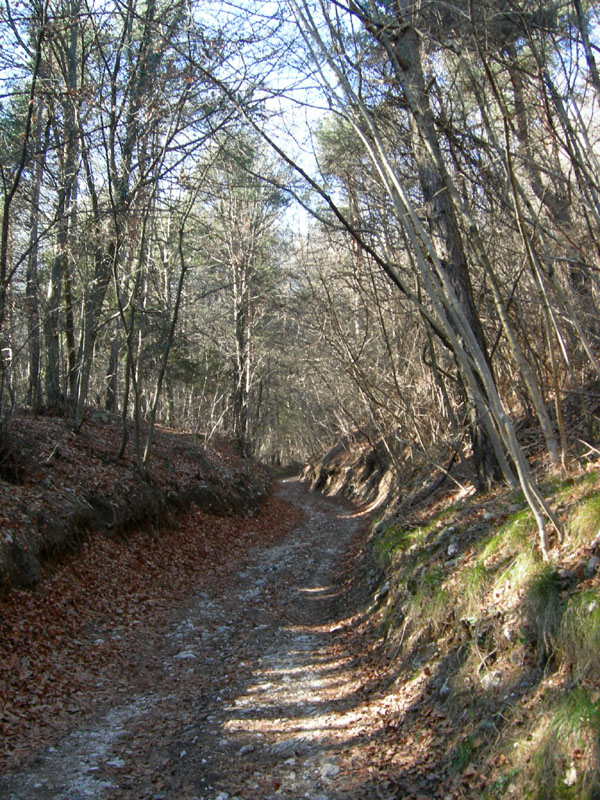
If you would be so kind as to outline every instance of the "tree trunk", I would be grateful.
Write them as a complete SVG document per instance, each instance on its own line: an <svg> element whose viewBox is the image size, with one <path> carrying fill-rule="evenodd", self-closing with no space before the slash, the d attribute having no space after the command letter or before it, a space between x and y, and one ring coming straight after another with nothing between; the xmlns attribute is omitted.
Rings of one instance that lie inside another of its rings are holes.
<svg viewBox="0 0 600 800"><path fill-rule="evenodd" d="M565 256L569 262L568 282L575 299L575 307L584 318L584 330L597 340L600 336L600 326L598 318L598 309L594 300L590 267L581 258L579 253L569 242L575 229L572 215L569 182L563 175L559 158L552 164L553 178L551 182L544 183L540 166L537 162L532 148L523 81L517 65L517 51L513 44L506 48L508 59L507 67L513 89L516 124L515 128L522 156L522 164L532 189L536 197L546 210L559 231L563 236ZM549 263L547 269L552 279L553 267Z"/></svg>
<svg viewBox="0 0 600 800"><path fill-rule="evenodd" d="M42 47L46 30L46 3L40 11L36 29L33 38L34 61L28 95L28 108L21 140L21 148L17 163L11 175L0 164L0 175L3 188L2 207L0 222L0 352L4 346L4 327L9 286L13 275L9 266L9 243L12 218L12 205L22 180L30 151L30 141L33 128L37 85L42 63ZM5 381L4 368L4 360L0 357L0 369L2 373L0 380L0 415L2 410Z"/></svg>
<svg viewBox="0 0 600 800"><path fill-rule="evenodd" d="M246 262L246 255L238 259L245 263L232 263L234 282L233 308L235 348L233 384L233 396L234 432L239 442L241 454L246 458L249 453L249 395L251 371L250 356L250 314L251 310L250 291L250 267Z"/></svg>
<svg viewBox="0 0 600 800"><path fill-rule="evenodd" d="M28 373L27 401L35 415L41 408L42 402L41 369L41 340L39 302L38 295L39 288L38 277L39 242L39 209L45 150L41 122L43 115L43 103L38 99L37 107L36 154L33 172L30 217L29 255L27 262L25 297L29 356Z"/></svg>
<svg viewBox="0 0 600 800"><path fill-rule="evenodd" d="M57 214L58 222L58 230L56 239L55 252L52 262L48 300L48 307L45 323L45 332L47 356L46 385L46 404L50 409L62 411L64 398L61 388L60 329L60 312L65 253L67 242L67 233L65 212L65 190L60 189Z"/></svg>
<svg viewBox="0 0 600 800"><path fill-rule="evenodd" d="M111 342L110 353L106 376L106 384L105 401L104 406L106 410L113 413L117 413L118 409L118 394L117 390L118 380L118 368L119 346L118 336L115 336Z"/></svg>
<svg viewBox="0 0 600 800"><path fill-rule="evenodd" d="M94 259L95 263L94 274L84 304L81 335L78 351L76 371L77 381L75 392L76 402L75 422L76 428L80 425L87 400L99 320L111 277L111 259L100 239L100 228L99 223L96 227L96 239ZM113 358L118 358L118 342L114 339L111 345L111 352L108 376L116 376L116 360L113 368ZM114 406L111 410L116 410L116 394L109 399L109 389L107 386L106 395L106 403ZM116 377L114 377L114 389L116 392Z"/></svg>
<svg viewBox="0 0 600 800"><path fill-rule="evenodd" d="M420 47L420 36L413 26L405 26L397 39L397 75L406 98L409 112L411 136L411 147L416 163L425 206L429 231L438 253L440 265L453 289L462 312L492 372L484 334L474 301L468 263L452 198L448 192L442 169L443 159L424 78ZM499 477L499 468L486 427L468 386L463 384L469 409L469 429L475 469L480 487L485 488ZM481 394L486 395L482 382L480 387Z"/></svg>
<svg viewBox="0 0 600 800"><path fill-rule="evenodd" d="M178 243L178 251L180 267L180 273L176 291L174 308L161 358L154 395L148 419L148 428L143 459L144 469L148 470L155 423L163 382L165 378L168 360L173 343L183 296L183 290L187 268L183 249L184 233L183 226L179 232ZM170 408L172 405L172 393L170 399Z"/></svg>
<svg viewBox="0 0 600 800"><path fill-rule="evenodd" d="M582 37L582 41L590 75L590 80L598 96L600 97L600 77L594 54L594 49L589 35L588 24L582 6L581 0L573 0L573 4L575 8L578 26Z"/></svg>
<svg viewBox="0 0 600 800"><path fill-rule="evenodd" d="M74 254L77 190L77 180L79 149L79 135L74 103L77 93L77 58L80 0L73 0L67 11L69 18L69 38L65 53L64 94L61 102L64 121L62 130L56 129L57 152L59 167L59 185L58 189L56 250L52 268L48 322L48 357L47 398L49 406L62 409L67 400L75 411L76 365L76 355L72 287L72 265ZM67 352L67 371L65 392L61 391L60 380L60 308L64 293L64 317Z"/></svg>

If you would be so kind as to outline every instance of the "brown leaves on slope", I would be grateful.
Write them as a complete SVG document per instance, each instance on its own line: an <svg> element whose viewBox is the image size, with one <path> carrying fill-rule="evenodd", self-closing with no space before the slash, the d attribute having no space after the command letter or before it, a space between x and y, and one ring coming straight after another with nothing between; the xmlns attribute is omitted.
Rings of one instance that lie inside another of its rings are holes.
<svg viewBox="0 0 600 800"><path fill-rule="evenodd" d="M57 557L77 545L77 540L90 528L120 531L134 524L153 520L169 504L184 505L191 500L221 512L253 508L259 496L267 494L270 480L267 470L257 463L241 459L230 445L220 442L218 450L201 442L197 436L157 428L149 483L142 482L137 473L131 430L123 458L117 459L121 440L121 429L118 421L104 422L91 418L77 433L72 430L68 421L54 417L34 417L22 415L11 420L6 442L0 450L0 587L28 587L40 579L40 562L49 557Z"/></svg>

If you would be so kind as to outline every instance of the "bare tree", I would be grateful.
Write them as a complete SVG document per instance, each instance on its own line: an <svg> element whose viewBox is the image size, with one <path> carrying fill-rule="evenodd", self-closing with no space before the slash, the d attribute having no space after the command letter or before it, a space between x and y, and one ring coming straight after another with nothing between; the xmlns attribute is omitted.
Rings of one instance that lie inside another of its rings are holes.
<svg viewBox="0 0 600 800"><path fill-rule="evenodd" d="M0 375L0 410L2 410L7 373L6 372L7 360L10 360L10 348L6 342L3 332L6 315L7 297L10 285L20 261L15 258L15 263L11 264L9 253L10 236L14 221L13 216L13 207L31 156L31 145L35 130L34 119L36 107L36 92L42 67L44 42L47 31L47 20L48 5L46 1L32 8L32 14L24 23L30 28L32 45L30 49L23 39L24 32L10 12L8 16L8 27L11 35L24 51L31 64L31 72L25 93L26 103L23 117L21 121L22 130L12 156L0 163L0 178L3 196L3 204L0 225Z"/></svg>

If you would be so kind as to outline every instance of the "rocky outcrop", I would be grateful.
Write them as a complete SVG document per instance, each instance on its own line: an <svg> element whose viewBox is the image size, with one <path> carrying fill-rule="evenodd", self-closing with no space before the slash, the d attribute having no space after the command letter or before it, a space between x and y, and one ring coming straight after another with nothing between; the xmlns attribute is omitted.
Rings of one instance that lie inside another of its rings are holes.
<svg viewBox="0 0 600 800"><path fill-rule="evenodd" d="M394 472L391 458L382 438L374 439L362 430L344 437L322 457L306 466L301 475L302 479L310 484L310 489L329 495L342 496L362 505L368 505L374 508L385 505L391 500L394 490Z"/></svg>

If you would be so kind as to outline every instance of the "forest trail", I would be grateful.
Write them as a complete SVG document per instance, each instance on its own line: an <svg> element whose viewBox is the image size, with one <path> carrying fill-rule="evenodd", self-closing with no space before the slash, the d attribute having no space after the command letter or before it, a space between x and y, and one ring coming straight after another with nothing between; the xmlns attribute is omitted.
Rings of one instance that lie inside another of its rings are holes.
<svg viewBox="0 0 600 800"><path fill-rule="evenodd" d="M347 748L360 742L364 729L359 705L361 677L355 657L346 646L352 628L339 603L345 559L356 551L357 537L365 521L335 501L310 493L296 481L279 483L279 496L301 507L306 518L278 544L257 547L239 573L213 587L201 587L159 640L135 642L135 665L108 694L105 690L85 719L59 742L24 762L19 771L0 778L0 797L10 800L108 800L120 798L194 798L198 800L301 798L328 800L395 797L380 784L358 786L348 771Z"/></svg>

